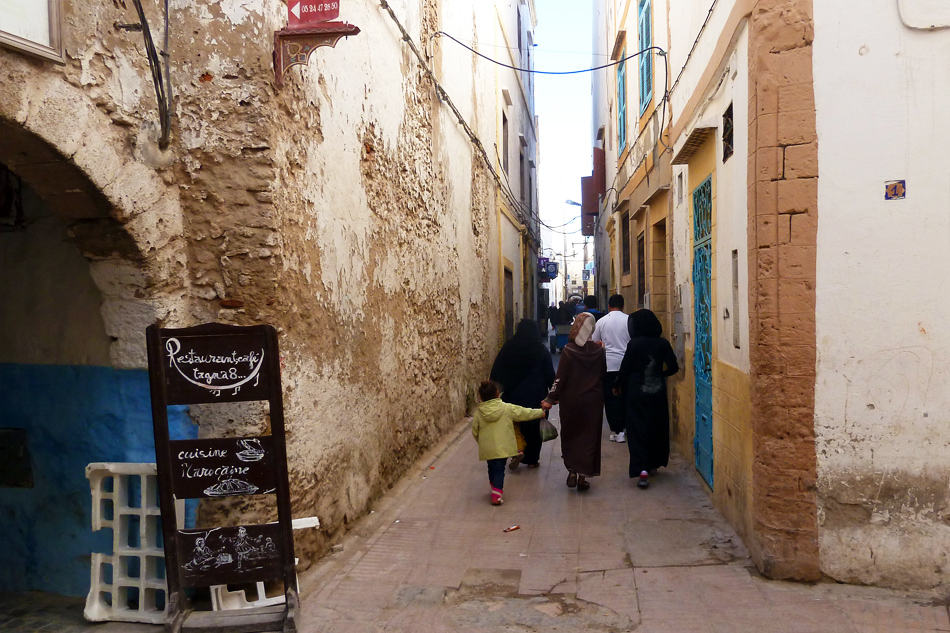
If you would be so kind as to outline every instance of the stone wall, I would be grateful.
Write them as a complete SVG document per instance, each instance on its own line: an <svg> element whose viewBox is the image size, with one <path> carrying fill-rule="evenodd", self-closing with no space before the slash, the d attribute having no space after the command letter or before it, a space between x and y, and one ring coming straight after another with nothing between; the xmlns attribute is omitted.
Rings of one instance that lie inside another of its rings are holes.
<svg viewBox="0 0 950 633"><path fill-rule="evenodd" d="M751 549L759 567L770 577L809 580L819 578L816 508L815 397L815 290L817 223L817 145L812 68L812 0L762 0L755 5L750 18L749 141L749 230L751 382L753 448L753 528L755 536Z"/></svg>
<svg viewBox="0 0 950 633"><path fill-rule="evenodd" d="M494 181L438 98L390 19L373 3L355 3L344 18L361 27L361 35L317 52L306 67L289 70L283 91L276 91L271 63L273 31L284 25L286 8L281 1L171 3L171 76L175 96L172 145L165 153L157 149L156 103L139 33L119 30L113 25L137 21L130 2L76 0L65 3L65 64L59 66L0 48L0 125L0 156L6 163L30 148L47 148L52 159L32 161L33 171L9 164L33 184L51 180L53 166L61 164L81 177L95 208L87 217L69 218L66 203L56 209L67 221L103 297L102 315L115 367L144 367L144 327L153 322L179 327L214 321L245 325L271 322L280 334L294 516L319 516L323 528L298 535L297 553L305 565L462 417L499 344L498 230ZM247 406L191 408L203 436L265 430L266 411ZM406 0L391 3L415 41L425 48L441 20L439 0ZM273 511L266 503L203 505L199 520L233 523ZM494 77L488 86L469 84L468 93L451 95L458 102L478 103L480 120L494 122ZM144 2L154 36L162 37L161 1ZM474 2L470 12L494 12L489 3ZM495 128L480 129L488 146Z"/></svg>

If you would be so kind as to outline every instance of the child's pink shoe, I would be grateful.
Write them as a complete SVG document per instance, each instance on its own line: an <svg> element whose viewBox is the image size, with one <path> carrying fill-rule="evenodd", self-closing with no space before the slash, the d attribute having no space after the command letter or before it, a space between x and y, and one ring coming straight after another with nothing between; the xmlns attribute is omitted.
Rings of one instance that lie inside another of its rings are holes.
<svg viewBox="0 0 950 633"><path fill-rule="evenodd" d="M502 497L503 493L502 489L497 489L499 488L492 487L491 497L491 501L493 505L502 505L503 501Z"/></svg>

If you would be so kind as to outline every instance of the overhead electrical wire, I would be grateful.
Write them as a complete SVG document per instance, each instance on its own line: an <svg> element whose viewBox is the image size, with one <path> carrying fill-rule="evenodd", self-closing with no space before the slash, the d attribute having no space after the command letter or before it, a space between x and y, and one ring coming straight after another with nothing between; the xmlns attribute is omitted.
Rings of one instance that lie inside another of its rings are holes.
<svg viewBox="0 0 950 633"><path fill-rule="evenodd" d="M529 232L540 245L540 237L531 231L531 223L524 218L525 211L528 220L536 219L539 225L556 234L567 235L580 232L580 229L568 232L556 230L566 226L578 218L558 226L549 225L540 219L540 214L529 208L515 196L508 181L507 173L504 173L504 181L490 159L484 145L465 120L419 51L411 36L404 28L387 0L379 0L381 8L385 9L396 25L405 41L417 59L427 76L433 84L441 100L449 106L459 123L483 158L485 163L505 197L514 208L519 218L528 228ZM651 51L656 51L659 56L664 58L667 76L664 86L668 83L668 64L666 51L658 46L647 47L610 63L588 68L566 71L545 71L522 68L501 62L481 53L453 36L443 31L438 31L432 34L431 38L444 36L481 58L492 63L515 71L533 74L562 76L592 72L616 66ZM663 101L663 117L665 118L666 101L670 92L664 90ZM502 164L496 145L496 160ZM668 150L661 138L660 143Z"/></svg>
<svg viewBox="0 0 950 633"><path fill-rule="evenodd" d="M661 115L662 127L657 141L665 152L671 149L663 140L663 129L665 128L666 110L671 89L666 89L669 82L669 62L667 52L660 47L656 46L647 47L610 63L588 68L569 71L544 71L522 68L501 62L481 53L457 38L443 31L438 31L430 37L444 36L481 58L499 66L520 72L533 74L563 76L597 71L613 67L651 51L656 50L658 56L664 59L664 90L660 104L656 107L662 106ZM542 221L539 214L531 214L531 217L537 217L539 224L555 233L566 234L556 230Z"/></svg>
<svg viewBox="0 0 950 633"><path fill-rule="evenodd" d="M573 218L565 223L561 225L552 226L548 225L545 224L546 228L551 229L555 229L562 228L568 225L581 218L581 216L579 215Z"/></svg>
<svg viewBox="0 0 950 633"><path fill-rule="evenodd" d="M623 58L609 63L594 67L567 71L545 71L521 68L501 62L483 54L451 35L442 31L438 31L431 37L445 36L476 55L499 66L525 73L547 75L571 75L592 72L612 67L618 65L652 50L656 50L660 56L666 56L666 50L656 46L651 46L635 52Z"/></svg>

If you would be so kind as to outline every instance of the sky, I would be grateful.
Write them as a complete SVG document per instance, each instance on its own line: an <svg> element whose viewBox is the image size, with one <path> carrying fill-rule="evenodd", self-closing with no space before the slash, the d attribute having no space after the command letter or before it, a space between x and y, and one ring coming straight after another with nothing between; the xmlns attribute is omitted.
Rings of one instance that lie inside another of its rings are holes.
<svg viewBox="0 0 950 633"><path fill-rule="evenodd" d="M580 207L565 205L565 200L581 201L580 177L591 175L592 163L591 113L591 76L588 72L574 75L558 76L540 74L536 76L535 95L540 134L539 183L539 203L541 220L551 226L559 226L580 215ZM589 0L535 0L538 21L535 31L535 69L541 71L575 70L592 67L592 8ZM577 231L567 234L568 267L579 270L583 260L583 238L580 232L580 220L575 220L560 231ZM543 256L551 257L550 248L560 255L565 250L564 235L542 228ZM553 283L563 284L563 277ZM592 242L588 252L593 256ZM557 256L557 261L563 262L563 257Z"/></svg>

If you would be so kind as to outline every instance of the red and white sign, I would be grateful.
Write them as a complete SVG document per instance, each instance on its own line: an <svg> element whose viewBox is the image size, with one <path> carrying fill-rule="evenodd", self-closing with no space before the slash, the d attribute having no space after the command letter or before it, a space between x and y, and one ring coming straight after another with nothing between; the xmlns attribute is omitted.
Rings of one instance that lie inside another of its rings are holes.
<svg viewBox="0 0 950 633"><path fill-rule="evenodd" d="M340 0L331 1L319 0L288 0L289 27L292 27L329 21L339 18L340 8Z"/></svg>

